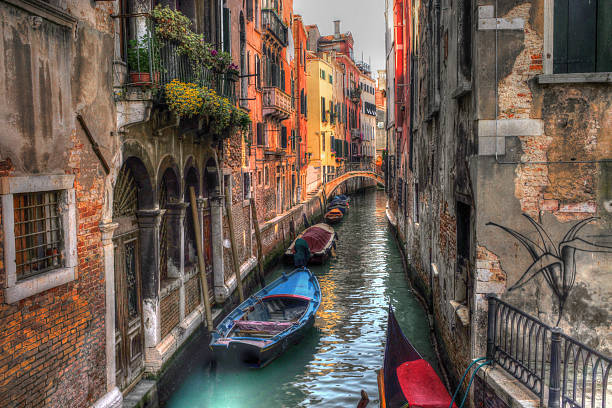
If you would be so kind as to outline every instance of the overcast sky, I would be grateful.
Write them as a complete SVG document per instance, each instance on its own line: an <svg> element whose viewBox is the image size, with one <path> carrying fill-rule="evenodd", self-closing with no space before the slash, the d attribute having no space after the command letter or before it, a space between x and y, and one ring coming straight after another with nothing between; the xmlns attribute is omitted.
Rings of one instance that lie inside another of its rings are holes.
<svg viewBox="0 0 612 408"><path fill-rule="evenodd" d="M355 60L360 60L363 52L363 58L366 62L370 59L374 77L376 77L376 70L385 68L385 43L384 0L294 0L294 13L303 16L304 25L317 24L322 35L328 35L333 33L334 29L333 20L341 20L341 32L351 31L354 39Z"/></svg>

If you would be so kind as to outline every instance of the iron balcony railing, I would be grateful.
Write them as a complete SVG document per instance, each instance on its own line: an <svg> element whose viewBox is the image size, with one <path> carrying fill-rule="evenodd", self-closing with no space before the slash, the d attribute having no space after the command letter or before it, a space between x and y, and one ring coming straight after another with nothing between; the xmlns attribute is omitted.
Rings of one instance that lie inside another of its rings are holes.
<svg viewBox="0 0 612 408"><path fill-rule="evenodd" d="M235 81L230 80L226 74L216 73L202 66L197 66L185 55L179 55L179 43L168 41L155 37L154 20L147 14L118 15L122 39L122 50L121 55L128 68L128 73L125 86L146 86L161 88L175 79L185 82L194 83L215 90L218 94L227 98L234 104L236 100L235 89Z"/></svg>
<svg viewBox="0 0 612 408"><path fill-rule="evenodd" d="M550 326L492 295L488 299L487 358L497 364L538 396L542 407L559 408L605 408L612 400L612 392L610 372L612 367L612 359L561 332L559 328Z"/></svg>
<svg viewBox="0 0 612 408"><path fill-rule="evenodd" d="M262 9L261 13L262 19L262 23L263 27L272 33L276 38L285 48L288 44L288 28L282 21L275 9Z"/></svg>

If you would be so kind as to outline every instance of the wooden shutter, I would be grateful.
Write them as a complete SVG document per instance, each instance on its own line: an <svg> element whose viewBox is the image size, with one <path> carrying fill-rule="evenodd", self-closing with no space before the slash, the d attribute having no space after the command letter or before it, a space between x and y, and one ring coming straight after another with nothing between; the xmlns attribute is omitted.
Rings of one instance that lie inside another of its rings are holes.
<svg viewBox="0 0 612 408"><path fill-rule="evenodd" d="M264 124L260 122L261 123L257 123L256 134L257 132L257 145L261 146L264 144L263 135L263 126Z"/></svg>
<svg viewBox="0 0 612 408"><path fill-rule="evenodd" d="M596 72L612 72L612 1L608 0L606 1L599 1L597 13L597 53L596 57L597 61Z"/></svg>
<svg viewBox="0 0 612 408"><path fill-rule="evenodd" d="M256 0L247 0L247 19L252 22L254 14L253 11L253 1L258 1Z"/></svg>
<svg viewBox="0 0 612 408"><path fill-rule="evenodd" d="M287 147L287 127L283 126L281 128L281 148L286 149Z"/></svg>
<svg viewBox="0 0 612 408"><path fill-rule="evenodd" d="M321 120L322 122L326 122L326 102L324 97L321 97Z"/></svg>
<svg viewBox="0 0 612 408"><path fill-rule="evenodd" d="M231 53L231 10L228 8L223 8L223 50L226 52Z"/></svg>
<svg viewBox="0 0 612 408"><path fill-rule="evenodd" d="M554 9L554 54L553 68L555 73L566 73L595 72L596 68L597 38L597 1L571 0L555 0Z"/></svg>

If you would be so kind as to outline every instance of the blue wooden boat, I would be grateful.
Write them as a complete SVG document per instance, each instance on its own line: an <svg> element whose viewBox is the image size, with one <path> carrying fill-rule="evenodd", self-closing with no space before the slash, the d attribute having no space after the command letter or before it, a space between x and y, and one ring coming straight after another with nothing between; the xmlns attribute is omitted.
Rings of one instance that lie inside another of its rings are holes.
<svg viewBox="0 0 612 408"><path fill-rule="evenodd" d="M217 360L236 360L254 368L264 367L281 354L292 344L299 342L309 328L313 325L321 300L321 291L317 278L305 267L282 276L252 296L236 308L220 323L212 334L210 346Z"/></svg>

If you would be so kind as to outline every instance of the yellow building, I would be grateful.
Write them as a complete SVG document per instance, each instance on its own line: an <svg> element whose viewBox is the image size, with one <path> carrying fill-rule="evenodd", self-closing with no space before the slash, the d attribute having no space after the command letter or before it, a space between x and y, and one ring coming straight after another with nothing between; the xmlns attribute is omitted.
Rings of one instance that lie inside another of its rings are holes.
<svg viewBox="0 0 612 408"><path fill-rule="evenodd" d="M308 121L307 128L307 152L309 156L309 162L307 172L307 192L316 191L321 184L334 177L336 164L335 159L332 155L332 139L334 135L334 128L332 123L334 119L333 80L333 68L328 54L324 53L320 55L308 54L307 67Z"/></svg>

